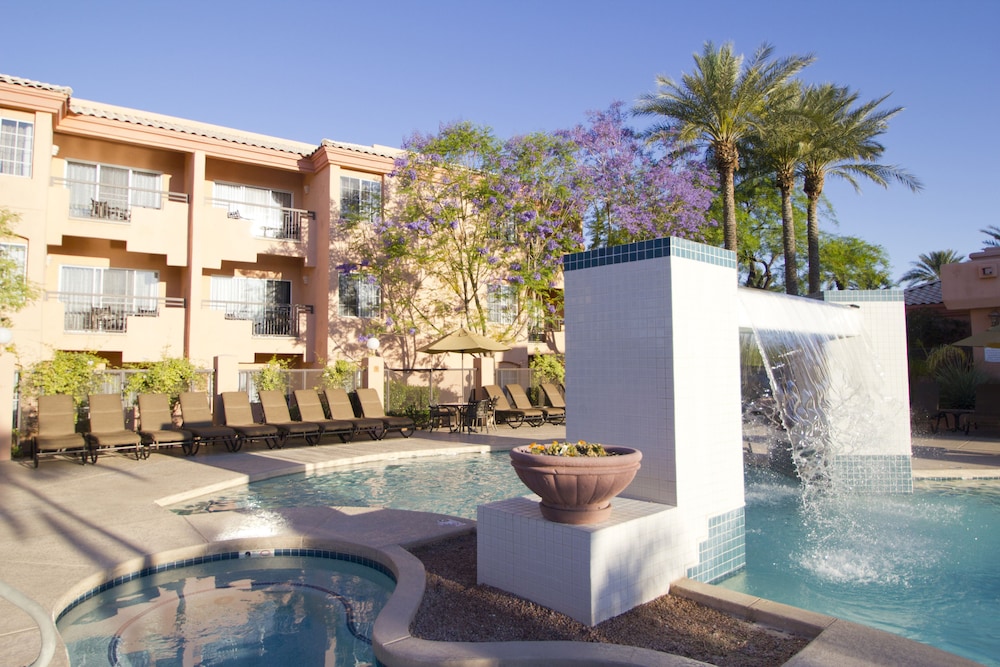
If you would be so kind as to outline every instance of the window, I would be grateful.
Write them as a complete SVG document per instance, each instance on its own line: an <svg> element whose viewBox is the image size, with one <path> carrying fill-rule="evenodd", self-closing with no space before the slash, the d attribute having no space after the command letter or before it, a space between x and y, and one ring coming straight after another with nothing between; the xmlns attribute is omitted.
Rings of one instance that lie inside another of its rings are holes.
<svg viewBox="0 0 1000 667"><path fill-rule="evenodd" d="M125 332L126 315L156 315L158 308L158 271L93 267L61 266L60 271L60 285L59 300L65 304L65 330L70 331L87 331L96 330Z"/></svg>
<svg viewBox="0 0 1000 667"><path fill-rule="evenodd" d="M161 175L157 173L107 165L67 161L67 183L70 190L70 214L76 217L90 217L112 220L129 221L131 217L131 207L139 207L159 209L161 205L161 194L160 189Z"/></svg>
<svg viewBox="0 0 1000 667"><path fill-rule="evenodd" d="M509 325L515 322L517 311L517 290L511 285L493 285L489 287L487 306L488 310L488 321L495 323Z"/></svg>
<svg viewBox="0 0 1000 667"><path fill-rule="evenodd" d="M253 221L253 232L255 236L269 238L286 238L285 233L293 222L297 225L299 221L292 216L292 193L264 188L221 182L214 182L214 201L216 206L228 209L228 217L235 219L245 219Z"/></svg>
<svg viewBox="0 0 1000 667"><path fill-rule="evenodd" d="M358 217L371 221L376 219L380 216L381 208L381 182L351 177L341 177L341 217Z"/></svg>
<svg viewBox="0 0 1000 667"><path fill-rule="evenodd" d="M339 301L338 314L342 317L350 317L373 318L380 316L380 287L373 276L368 276L358 273L341 273L339 277Z"/></svg>
<svg viewBox="0 0 1000 667"><path fill-rule="evenodd" d="M23 277L26 277L27 245L22 243L0 242L0 258L13 263L13 269Z"/></svg>
<svg viewBox="0 0 1000 667"><path fill-rule="evenodd" d="M31 177L33 137L33 123L5 118L0 118L0 174Z"/></svg>

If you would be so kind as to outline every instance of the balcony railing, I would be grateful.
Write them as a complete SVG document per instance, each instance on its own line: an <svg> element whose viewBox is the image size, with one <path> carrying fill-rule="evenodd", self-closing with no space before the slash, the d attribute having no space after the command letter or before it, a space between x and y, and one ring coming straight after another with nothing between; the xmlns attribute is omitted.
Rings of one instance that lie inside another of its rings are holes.
<svg viewBox="0 0 1000 667"><path fill-rule="evenodd" d="M77 218L86 218L127 223L131 221L132 209L137 207L156 209L162 209L165 201L188 204L189 198L186 193L181 193L122 186L98 185L91 181L84 181L61 178L51 178L52 185L63 185L71 190L69 212L69 216Z"/></svg>
<svg viewBox="0 0 1000 667"><path fill-rule="evenodd" d="M304 312L311 313L313 309L312 305L292 304L281 304L216 300L209 300L204 302L204 306L213 310L224 311L226 320L244 320L253 322L252 331L254 336L296 337L300 334L299 319L299 314Z"/></svg>
<svg viewBox="0 0 1000 667"><path fill-rule="evenodd" d="M255 237L260 238L299 242L303 240L302 232L305 220L315 219L316 215L314 211L310 211L283 207L260 205L230 200L212 198L208 201L214 206L228 209L227 215L230 219L239 220L250 220L253 224L253 233Z"/></svg>
<svg viewBox="0 0 1000 667"><path fill-rule="evenodd" d="M126 333L128 317L158 317L162 307L185 307L184 298L172 297L162 298L154 297L68 292L46 292L46 300L57 300L64 303L64 332L95 332Z"/></svg>

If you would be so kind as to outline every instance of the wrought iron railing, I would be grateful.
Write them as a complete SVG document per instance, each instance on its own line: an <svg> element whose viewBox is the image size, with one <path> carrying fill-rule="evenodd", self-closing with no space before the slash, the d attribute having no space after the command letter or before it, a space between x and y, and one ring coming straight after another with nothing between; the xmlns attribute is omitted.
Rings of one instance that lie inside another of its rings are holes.
<svg viewBox="0 0 1000 667"><path fill-rule="evenodd" d="M46 293L46 300L58 300L64 304L64 332L96 332L127 333L128 317L158 317L162 308L185 308L185 299L177 297L157 297L50 291Z"/></svg>
<svg viewBox="0 0 1000 667"><path fill-rule="evenodd" d="M189 198L186 193L180 193L124 186L99 185L99 195L94 182L53 177L51 181L52 185L64 185L72 191L82 192L80 196L71 196L69 211L70 217L96 219L117 222L130 222L133 208L138 207L156 209L162 209L165 201L188 204Z"/></svg>
<svg viewBox="0 0 1000 667"><path fill-rule="evenodd" d="M253 322L252 332L254 336L298 337L300 331L299 322L299 314L305 312L312 312L312 306L299 304L282 304L217 300L206 300L204 306L213 310L224 311L226 320L245 320Z"/></svg>
<svg viewBox="0 0 1000 667"><path fill-rule="evenodd" d="M236 220L252 220L255 224L253 230L254 235L258 238L273 239L298 242L303 240L302 231L306 220L315 219L316 215L314 211L282 207L251 204L244 202L216 198L212 198L208 201L212 206L228 208L228 218Z"/></svg>

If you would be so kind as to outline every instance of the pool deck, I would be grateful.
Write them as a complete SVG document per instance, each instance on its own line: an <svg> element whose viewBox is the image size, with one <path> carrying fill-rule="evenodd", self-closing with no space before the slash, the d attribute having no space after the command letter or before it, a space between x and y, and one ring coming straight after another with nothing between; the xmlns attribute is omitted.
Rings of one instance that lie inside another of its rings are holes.
<svg viewBox="0 0 1000 667"><path fill-rule="evenodd" d="M564 437L564 427L546 425L539 428L501 429L488 435L421 431L407 440L396 435L383 440L269 450L256 446L236 454L210 447L189 458L176 449L157 451L145 462L117 454L100 456L97 465L81 465L77 460L44 459L37 470L27 461L0 461L0 543L5 547L0 563L0 581L16 588L53 617L75 598L111 578L157 564L215 551L298 546L325 548L357 544L360 553L388 554L400 580L397 590L376 624L376 642L389 647L382 658L392 664L583 664L690 665L699 663L667 654L608 645L559 642L484 644L426 642L408 636L407 628L423 590L423 568L402 549L471 530L476 522L443 515L372 508L295 508L274 513L266 526L238 511L181 516L166 510L164 506L228 487L284 474L325 470L383 459L507 449L527 442ZM969 665L976 664L915 642L849 622L690 581L681 581L671 591L769 625L815 636L810 645L786 664L794 667L860 665ZM1000 478L1000 442L975 434L950 433L914 439L914 478ZM37 658L41 642L38 627L26 613L0 598L0 654L4 665L28 665ZM58 641L51 666L69 666L62 643Z"/></svg>

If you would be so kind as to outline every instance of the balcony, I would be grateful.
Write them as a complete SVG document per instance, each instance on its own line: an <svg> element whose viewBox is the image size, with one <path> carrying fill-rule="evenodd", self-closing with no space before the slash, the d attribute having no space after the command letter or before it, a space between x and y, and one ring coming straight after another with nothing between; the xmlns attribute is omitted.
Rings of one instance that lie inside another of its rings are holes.
<svg viewBox="0 0 1000 667"><path fill-rule="evenodd" d="M301 243L304 239L303 231L307 221L316 217L315 212L284 207L253 204L237 201L212 198L209 203L214 207L227 209L227 218L231 220L246 220L251 222L251 234L257 239L277 240Z"/></svg>
<svg viewBox="0 0 1000 667"><path fill-rule="evenodd" d="M88 332L127 333L130 317L159 317L161 308L183 308L185 304L184 299L69 292L46 292L46 300L54 299L64 304L64 331L69 333Z"/></svg>
<svg viewBox="0 0 1000 667"><path fill-rule="evenodd" d="M49 191L51 203L47 223L48 242L53 245L61 245L64 236L125 241L128 251L166 256L168 266L184 266L187 262L187 252L189 199L188 194L137 188L102 189L99 196L92 197L93 189L87 190L83 187L89 185L92 189L95 184L53 177Z"/></svg>
<svg viewBox="0 0 1000 667"><path fill-rule="evenodd" d="M300 314L313 312L312 306L299 304L285 304L240 302L234 301L210 300L203 302L206 308L224 312L225 319L230 321L237 320L252 322L252 335L256 337L298 337L300 333Z"/></svg>
<svg viewBox="0 0 1000 667"><path fill-rule="evenodd" d="M82 349L120 353L124 362L150 361L161 358L165 350L171 350L171 354L183 354L186 305L182 298L140 297L91 293L47 292L41 304L43 323L52 322L51 326L42 326L42 343L55 349Z"/></svg>

